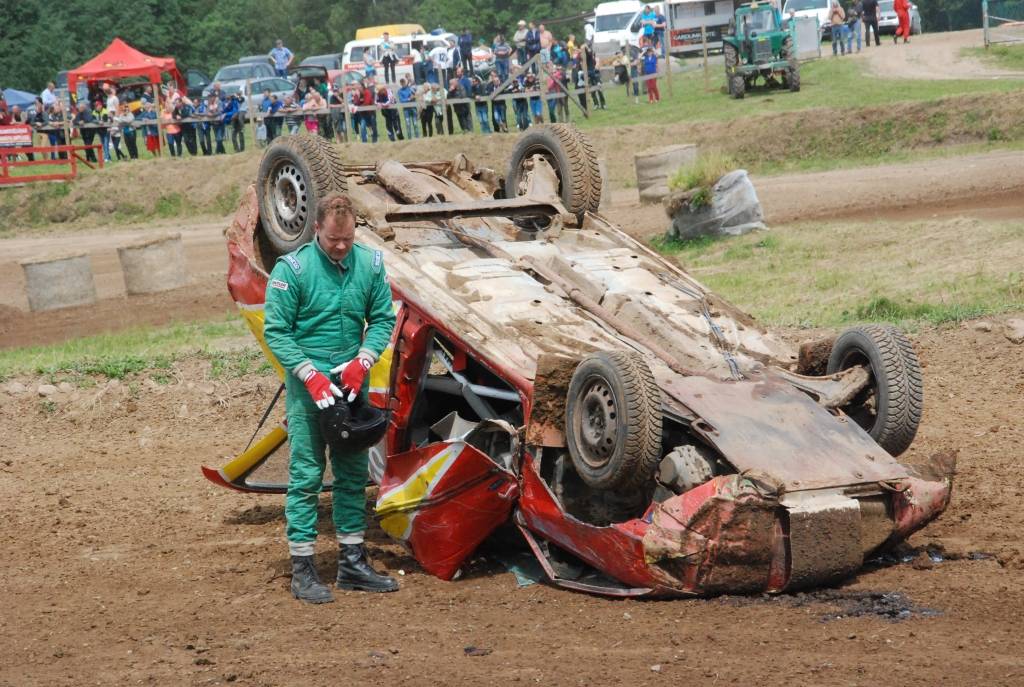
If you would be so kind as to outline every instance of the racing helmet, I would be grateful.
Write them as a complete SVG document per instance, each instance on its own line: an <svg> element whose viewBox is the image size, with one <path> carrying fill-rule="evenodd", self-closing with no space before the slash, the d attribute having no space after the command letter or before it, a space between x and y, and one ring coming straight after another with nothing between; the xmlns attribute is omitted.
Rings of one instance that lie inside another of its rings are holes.
<svg viewBox="0 0 1024 687"><path fill-rule="evenodd" d="M321 411L319 417L319 425L321 434L328 445L335 449L354 452L365 450L377 443L384 435L387 423L387 416L385 412L366 403L359 396L351 404L341 400Z"/></svg>

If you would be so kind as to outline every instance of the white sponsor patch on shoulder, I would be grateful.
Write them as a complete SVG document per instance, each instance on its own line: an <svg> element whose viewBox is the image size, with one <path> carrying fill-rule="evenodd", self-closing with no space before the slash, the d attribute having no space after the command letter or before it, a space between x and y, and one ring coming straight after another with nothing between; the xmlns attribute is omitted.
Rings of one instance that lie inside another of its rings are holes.
<svg viewBox="0 0 1024 687"><path fill-rule="evenodd" d="M278 289L285 291L287 291L289 287L288 283L276 279L270 280L270 287Z"/></svg>

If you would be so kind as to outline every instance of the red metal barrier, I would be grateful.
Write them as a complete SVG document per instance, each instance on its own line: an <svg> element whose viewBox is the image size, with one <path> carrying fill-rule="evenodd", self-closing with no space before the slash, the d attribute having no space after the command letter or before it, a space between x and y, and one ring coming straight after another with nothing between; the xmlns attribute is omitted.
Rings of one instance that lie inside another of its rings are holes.
<svg viewBox="0 0 1024 687"><path fill-rule="evenodd" d="M43 181L62 181L73 180L77 175L77 163L80 162L92 169L94 164L80 154L90 149L95 151L99 168L103 168L104 162L101 144L88 145L26 146L0 148L0 186ZM62 166L70 167L66 172L11 176L11 168L39 166L39 165ZM14 156L32 154L38 159L30 160L22 160L12 159ZM66 158L49 159L51 153L67 153Z"/></svg>

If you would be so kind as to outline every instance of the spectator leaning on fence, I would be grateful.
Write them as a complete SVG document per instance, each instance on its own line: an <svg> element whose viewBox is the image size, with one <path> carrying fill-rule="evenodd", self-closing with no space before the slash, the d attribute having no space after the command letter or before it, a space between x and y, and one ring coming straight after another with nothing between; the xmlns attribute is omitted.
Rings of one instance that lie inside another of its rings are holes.
<svg viewBox="0 0 1024 687"><path fill-rule="evenodd" d="M405 123L405 128L409 139L418 138L419 134L417 130L417 125L418 115L416 106L409 106L402 109L403 116ZM416 87L402 78L399 83L400 87L397 93L398 103L405 105L415 105L416 99Z"/></svg>
<svg viewBox="0 0 1024 687"><path fill-rule="evenodd" d="M283 44L283 40L277 39L275 43L275 47L268 53L273 60L277 76L282 77L287 77L287 70L294 58L293 53Z"/></svg>
<svg viewBox="0 0 1024 687"><path fill-rule="evenodd" d="M500 99L494 99L491 101L492 107L492 122L494 131L507 132L506 111L506 100ZM500 88L505 79L500 78L499 73L491 71L488 94L493 97L501 95Z"/></svg>

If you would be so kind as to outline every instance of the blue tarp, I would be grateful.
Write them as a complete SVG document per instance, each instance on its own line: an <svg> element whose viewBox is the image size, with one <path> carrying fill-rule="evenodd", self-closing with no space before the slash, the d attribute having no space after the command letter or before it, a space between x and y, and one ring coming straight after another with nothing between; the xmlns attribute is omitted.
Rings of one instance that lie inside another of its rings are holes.
<svg viewBox="0 0 1024 687"><path fill-rule="evenodd" d="M8 107L14 106L18 106L24 109L30 107L34 104L35 94L26 92L11 88L7 88L3 90L4 97L7 103Z"/></svg>

